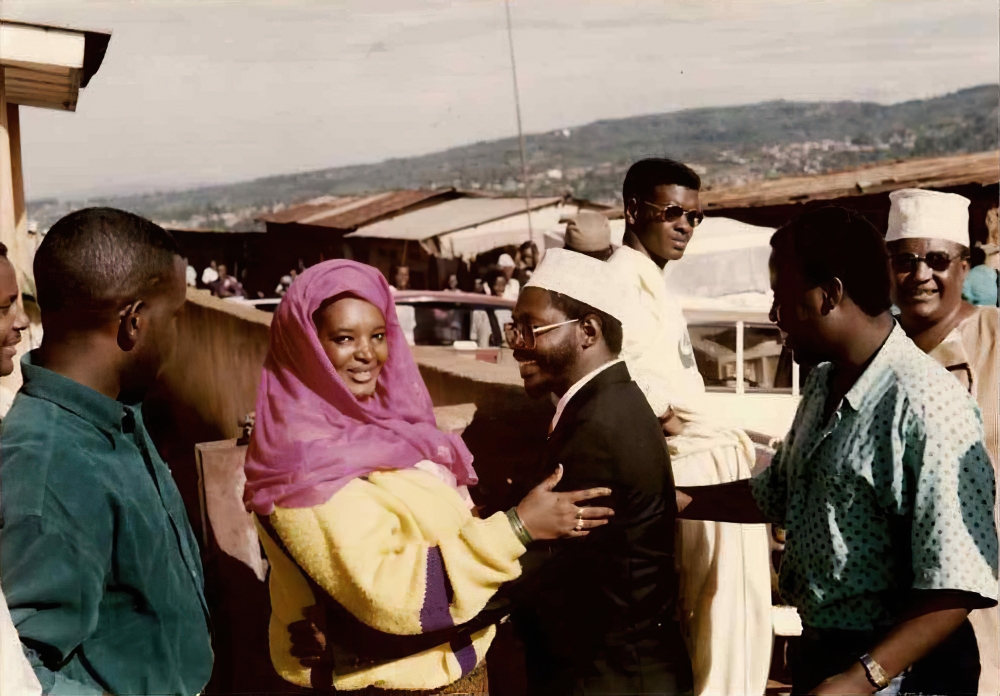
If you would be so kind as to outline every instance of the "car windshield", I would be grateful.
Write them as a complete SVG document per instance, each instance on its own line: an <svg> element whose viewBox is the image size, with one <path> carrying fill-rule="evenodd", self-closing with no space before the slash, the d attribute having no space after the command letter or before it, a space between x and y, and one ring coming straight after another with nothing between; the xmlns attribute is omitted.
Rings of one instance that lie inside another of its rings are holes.
<svg viewBox="0 0 1000 696"><path fill-rule="evenodd" d="M457 341L474 341L481 347L497 346L502 342L502 325L511 320L511 310L491 306L449 302L397 302L397 312L405 332L408 323L412 324L413 340L416 345L450 346Z"/></svg>

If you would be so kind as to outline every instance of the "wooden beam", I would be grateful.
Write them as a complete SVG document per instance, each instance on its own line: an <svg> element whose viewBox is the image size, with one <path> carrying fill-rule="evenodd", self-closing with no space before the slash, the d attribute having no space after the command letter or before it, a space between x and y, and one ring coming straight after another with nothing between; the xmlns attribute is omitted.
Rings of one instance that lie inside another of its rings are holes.
<svg viewBox="0 0 1000 696"><path fill-rule="evenodd" d="M5 67L5 78L9 91L13 85L24 85L40 89L63 88L75 90L80 90L81 69L71 69L67 75L57 75L49 73Z"/></svg>
<svg viewBox="0 0 1000 696"><path fill-rule="evenodd" d="M36 95L43 96L55 95L59 96L66 95L73 95L78 91L68 84L31 83L18 80L11 80L8 76L5 81L8 95L8 99L12 99L12 95L16 93L21 95L28 96Z"/></svg>
<svg viewBox="0 0 1000 696"><path fill-rule="evenodd" d="M24 62L13 60L8 60L1 63L2 67L7 68L13 67L18 69L60 76L68 76L74 68L70 67Z"/></svg>
<svg viewBox="0 0 1000 696"><path fill-rule="evenodd" d="M82 69L86 41L84 32L71 31L49 28L0 22L0 64L32 65Z"/></svg>
<svg viewBox="0 0 1000 696"><path fill-rule="evenodd" d="M0 70L0 241L10 249L15 247L16 241L16 224L12 167L12 158L11 135L9 125L6 92L2 70Z"/></svg>
<svg viewBox="0 0 1000 696"><path fill-rule="evenodd" d="M63 101L50 101L27 99L22 99L16 102L20 106L59 110L75 112L77 103L76 99Z"/></svg>
<svg viewBox="0 0 1000 696"><path fill-rule="evenodd" d="M27 234L27 223L25 201L20 130L19 108L17 104L8 102L6 106L8 130L10 139L12 183L15 224L15 230L19 241L23 241Z"/></svg>
<svg viewBox="0 0 1000 696"><path fill-rule="evenodd" d="M61 73L59 74L17 67L8 66L4 68L6 81L23 81L38 82L56 84L66 84L69 75ZM75 72L71 68L70 73Z"/></svg>

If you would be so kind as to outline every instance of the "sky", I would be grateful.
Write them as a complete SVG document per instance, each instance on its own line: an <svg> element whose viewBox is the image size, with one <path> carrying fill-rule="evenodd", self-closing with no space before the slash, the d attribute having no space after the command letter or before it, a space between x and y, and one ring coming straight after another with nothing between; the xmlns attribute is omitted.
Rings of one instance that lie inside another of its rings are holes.
<svg viewBox="0 0 1000 696"><path fill-rule="evenodd" d="M460 145L516 135L516 120L504 4L499 0L274 0L270 2L201 0L0 0L0 17L113 32L102 68L81 93L75 114L25 108L20 118L27 199L130 193L191 187L422 154ZM997 82L1000 69L997 0L516 0L510 5L524 132L542 132L609 118L772 100L867 100L885 103L940 95L969 86Z"/></svg>

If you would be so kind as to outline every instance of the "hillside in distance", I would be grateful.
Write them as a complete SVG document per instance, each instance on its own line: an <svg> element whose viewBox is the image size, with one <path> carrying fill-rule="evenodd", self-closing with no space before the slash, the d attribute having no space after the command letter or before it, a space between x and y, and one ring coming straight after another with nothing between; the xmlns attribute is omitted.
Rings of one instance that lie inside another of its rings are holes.
<svg viewBox="0 0 1000 696"><path fill-rule="evenodd" d="M741 106L691 109L662 114L599 121L581 126L526 136L530 192L534 196L567 194L609 203L620 203L620 184L631 161L662 154L691 164L710 187L739 185L770 178L838 171L880 161L997 150L1000 85L981 85L939 97L887 105L865 102L798 102L776 101ZM237 229L252 229L254 215L322 195L352 194L402 188L452 187L509 195L523 192L517 137L452 148L431 154L364 165L348 166L195 189L76 201L44 200L29 202L29 215L44 230L67 211L87 205L111 205L179 226Z"/></svg>

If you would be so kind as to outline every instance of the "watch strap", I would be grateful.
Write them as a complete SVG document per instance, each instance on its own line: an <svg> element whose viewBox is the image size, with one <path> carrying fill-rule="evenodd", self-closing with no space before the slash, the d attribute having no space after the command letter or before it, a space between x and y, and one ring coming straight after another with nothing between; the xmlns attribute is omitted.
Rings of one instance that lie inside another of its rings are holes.
<svg viewBox="0 0 1000 696"><path fill-rule="evenodd" d="M885 671L879 663L866 653L859 659L865 670L869 682L880 690L885 689L891 682L891 678Z"/></svg>

